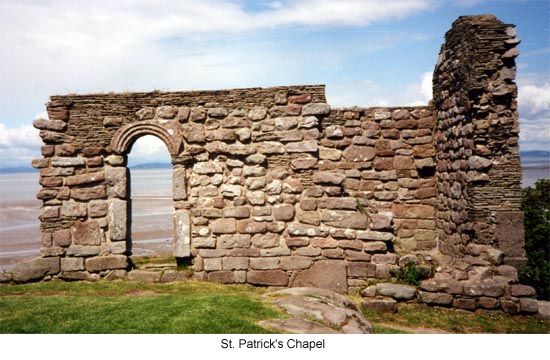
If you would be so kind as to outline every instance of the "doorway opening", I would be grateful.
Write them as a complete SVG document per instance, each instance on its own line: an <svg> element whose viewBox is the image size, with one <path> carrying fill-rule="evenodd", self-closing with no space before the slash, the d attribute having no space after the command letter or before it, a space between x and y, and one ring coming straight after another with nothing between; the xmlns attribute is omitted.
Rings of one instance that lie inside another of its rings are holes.
<svg viewBox="0 0 550 360"><path fill-rule="evenodd" d="M128 155L127 166L129 170L128 182L130 227L131 255L132 263L139 268L143 266L154 267L169 264L176 265L173 255L174 234L173 223L174 209L172 191L172 169L171 158L163 141L153 135L146 135L139 138L134 142Z"/></svg>

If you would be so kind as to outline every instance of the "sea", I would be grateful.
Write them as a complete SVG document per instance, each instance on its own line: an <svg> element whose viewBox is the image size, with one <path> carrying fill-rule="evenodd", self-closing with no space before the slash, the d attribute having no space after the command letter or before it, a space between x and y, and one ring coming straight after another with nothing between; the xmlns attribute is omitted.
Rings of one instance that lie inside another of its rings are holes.
<svg viewBox="0 0 550 360"><path fill-rule="evenodd" d="M0 270L8 268L15 263L39 256L39 249L41 245L41 238L38 219L41 203L35 196L40 187L38 183L38 172L0 174ZM132 230L133 254L137 256L145 255L166 254L171 253L172 247L172 216L173 210L171 206L171 168L158 168L156 169L131 169L132 199ZM533 186L537 179L550 179L550 157L524 157L522 161L522 187Z"/></svg>

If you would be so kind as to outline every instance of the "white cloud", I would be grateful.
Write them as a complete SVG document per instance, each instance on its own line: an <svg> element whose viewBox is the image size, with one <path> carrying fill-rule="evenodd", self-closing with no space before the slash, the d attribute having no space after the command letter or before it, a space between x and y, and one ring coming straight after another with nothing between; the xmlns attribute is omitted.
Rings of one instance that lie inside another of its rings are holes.
<svg viewBox="0 0 550 360"><path fill-rule="evenodd" d="M4 123L0 123L0 167L9 167L20 166L29 167L32 159L40 156L40 146L42 145L42 141L38 135L38 131L31 126L24 126L17 128L8 128Z"/></svg>
<svg viewBox="0 0 550 360"><path fill-rule="evenodd" d="M158 162L170 162L171 160L166 145L158 137L148 135L139 138L133 145L128 157L129 165L133 165L145 163Z"/></svg>
<svg viewBox="0 0 550 360"><path fill-rule="evenodd" d="M518 92L518 100L520 109L531 115L538 114L542 112L546 112L550 115L550 82L547 82L541 85L529 84L520 85Z"/></svg>

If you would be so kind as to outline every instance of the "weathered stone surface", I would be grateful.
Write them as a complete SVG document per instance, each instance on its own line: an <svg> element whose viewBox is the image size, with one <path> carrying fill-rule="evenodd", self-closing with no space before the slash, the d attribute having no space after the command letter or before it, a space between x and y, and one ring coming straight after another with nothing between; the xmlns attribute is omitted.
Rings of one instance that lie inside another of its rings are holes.
<svg viewBox="0 0 550 360"><path fill-rule="evenodd" d="M251 241L251 236L247 234L235 234L233 235L221 235L218 239L218 248L226 249L237 248L246 248L250 247Z"/></svg>
<svg viewBox="0 0 550 360"><path fill-rule="evenodd" d="M406 301L413 299L416 295L416 289L414 286L397 284L385 283L381 283L376 285L377 294L384 296L390 297L396 300Z"/></svg>
<svg viewBox="0 0 550 360"><path fill-rule="evenodd" d="M85 159L81 157L53 157L51 160L51 166L58 167L73 167L84 166L85 164Z"/></svg>
<svg viewBox="0 0 550 360"><path fill-rule="evenodd" d="M291 256L289 257L281 257L280 262L280 268L283 270L301 270L309 268L312 265L313 261L311 258L304 256Z"/></svg>
<svg viewBox="0 0 550 360"><path fill-rule="evenodd" d="M322 214L321 221L328 226L332 226L341 228L362 229L367 229L367 216L358 212L345 211L333 210L323 211Z"/></svg>
<svg viewBox="0 0 550 360"><path fill-rule="evenodd" d="M237 229L239 233L244 234L248 234L265 233L267 230L267 224L264 222L259 222L252 220L242 220L237 222Z"/></svg>
<svg viewBox="0 0 550 360"><path fill-rule="evenodd" d="M179 209L175 211L173 219L174 235L174 256L178 258L185 258L191 256L191 223L189 211L186 210Z"/></svg>
<svg viewBox="0 0 550 360"><path fill-rule="evenodd" d="M515 284L510 286L510 291L512 296L517 297L534 297L536 296L536 292L534 288L530 286L526 285L519 284Z"/></svg>
<svg viewBox="0 0 550 360"><path fill-rule="evenodd" d="M398 308L396 300L392 299L374 299L370 300L362 301L361 305L363 309L368 311L373 310L384 313L396 313Z"/></svg>
<svg viewBox="0 0 550 360"><path fill-rule="evenodd" d="M127 235L127 224L128 220L127 215L127 202L123 200L111 199L109 203L108 223L109 227L110 235L110 240L115 241L125 240Z"/></svg>
<svg viewBox="0 0 550 360"><path fill-rule="evenodd" d="M86 203L82 203L69 201L64 201L61 207L61 216L66 217L85 217L87 214L87 205Z"/></svg>
<svg viewBox="0 0 550 360"><path fill-rule="evenodd" d="M67 247L66 255L70 256L85 257L98 255L100 253L101 247L99 246L74 245L73 245L71 245L68 249Z"/></svg>
<svg viewBox="0 0 550 360"><path fill-rule="evenodd" d="M397 204L393 204L393 211L396 218L417 219L434 219L435 210L433 206L427 205L419 205Z"/></svg>
<svg viewBox="0 0 550 360"><path fill-rule="evenodd" d="M83 258L75 257L68 257L64 258L61 258L60 261L61 271L80 271L85 269L84 264L84 260Z"/></svg>
<svg viewBox="0 0 550 360"><path fill-rule="evenodd" d="M491 160L479 156L473 155L475 156L471 156L468 160L468 165L470 169L475 170L483 170L489 167L493 164Z"/></svg>
<svg viewBox="0 0 550 360"><path fill-rule="evenodd" d="M102 256L87 258L85 261L85 266L87 271L93 272L97 272L106 270L119 269L125 269L127 266L127 257L124 255L111 255L107 256Z"/></svg>
<svg viewBox="0 0 550 360"><path fill-rule="evenodd" d="M453 301L453 296L449 294L443 293L438 293L422 292L421 290L420 294L420 298L422 302L427 304L434 305L450 305Z"/></svg>
<svg viewBox="0 0 550 360"><path fill-rule="evenodd" d="M311 103L303 106L302 110L302 114L303 116L310 115L326 115L330 113L330 105L329 105L325 103Z"/></svg>
<svg viewBox="0 0 550 360"><path fill-rule="evenodd" d="M375 156L376 152L373 147L351 145L343 151L342 155L346 161L355 162L359 162L368 161L372 160Z"/></svg>
<svg viewBox="0 0 550 360"><path fill-rule="evenodd" d="M316 141L312 140L306 140L306 141L287 143L285 146L286 151L289 153L304 153L317 152L318 148L318 145Z"/></svg>
<svg viewBox="0 0 550 360"><path fill-rule="evenodd" d="M237 221L233 218L225 218L223 219L217 219L211 222L210 224L210 228L213 234L232 234L236 232L237 230Z"/></svg>
<svg viewBox="0 0 550 360"><path fill-rule="evenodd" d="M201 143L205 142L206 138L204 129L203 125L195 123L185 123L181 125L182 135L188 143Z"/></svg>
<svg viewBox="0 0 550 360"><path fill-rule="evenodd" d="M345 174L336 173L328 172L318 172L314 174L313 178L313 182L317 184L330 184L337 185L341 184L346 177Z"/></svg>
<svg viewBox="0 0 550 360"><path fill-rule="evenodd" d="M258 322L261 326L267 329L274 330L278 332L300 334L339 334L340 332L329 327L313 321L301 318L291 318L287 319L283 319L265 320Z"/></svg>
<svg viewBox="0 0 550 360"><path fill-rule="evenodd" d="M71 228L71 231L73 239L73 243L76 245L101 245L101 234L99 224L96 220L88 220L86 221L76 221Z"/></svg>
<svg viewBox="0 0 550 360"><path fill-rule="evenodd" d="M526 298L520 298L520 308L521 312L534 314L538 313L539 309L538 303L536 299Z"/></svg>
<svg viewBox="0 0 550 360"><path fill-rule="evenodd" d="M337 293L325 289L302 287L282 290L266 294L266 296L273 298L273 303L291 315L303 318L313 319L320 322L331 329L336 329L343 333L373 333L372 325L367 321L351 300Z"/></svg>
<svg viewBox="0 0 550 360"><path fill-rule="evenodd" d="M293 205L287 204L284 204L280 205L275 205L272 209L273 216L275 220L280 221L289 221L293 219L295 213L295 209Z"/></svg>
<svg viewBox="0 0 550 360"><path fill-rule="evenodd" d="M250 215L250 208L246 206L238 206L236 207L228 207L223 209L223 216L227 218L248 218Z"/></svg>
<svg viewBox="0 0 550 360"><path fill-rule="evenodd" d="M27 282L41 279L47 275L57 274L61 270L59 257L50 257L46 258L37 258L29 261L16 264L11 270L12 276L12 280L16 282Z"/></svg>
<svg viewBox="0 0 550 360"><path fill-rule="evenodd" d="M33 126L37 129L42 130L63 131L66 127L67 125L65 121L57 120L37 119L33 121Z"/></svg>
<svg viewBox="0 0 550 360"><path fill-rule="evenodd" d="M356 210L358 203L357 199L353 198L326 198L324 199L320 199L317 204L319 208L324 209L349 210Z"/></svg>
<svg viewBox="0 0 550 360"><path fill-rule="evenodd" d="M250 270L247 275L247 282L253 284L259 285L276 286L287 286L289 281L289 277L287 273L281 270Z"/></svg>
<svg viewBox="0 0 550 360"><path fill-rule="evenodd" d="M315 262L313 266L310 269L299 272L290 287L316 287L326 289L340 293L345 293L347 290L347 267L344 261L324 260Z"/></svg>

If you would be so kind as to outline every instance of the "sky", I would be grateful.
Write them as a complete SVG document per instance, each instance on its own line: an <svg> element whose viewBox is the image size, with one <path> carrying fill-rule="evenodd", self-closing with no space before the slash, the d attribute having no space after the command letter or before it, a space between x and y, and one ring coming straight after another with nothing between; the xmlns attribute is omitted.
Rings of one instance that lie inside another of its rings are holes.
<svg viewBox="0 0 550 360"><path fill-rule="evenodd" d="M40 157L41 140L32 125L34 118L46 117L45 104L51 95L96 93L100 92L205 90L309 84L326 84L327 100L331 106L398 106L427 104L431 96L431 77L445 33L458 16L491 13L504 22L517 25L520 55L517 59L519 95L521 150L550 150L550 0L286 0L279 1L267 0L117 0L72 1L68 0L0 0L0 167L28 166L32 158ZM169 159L164 144L152 137L143 137L136 142L130 157L133 163Z"/></svg>

